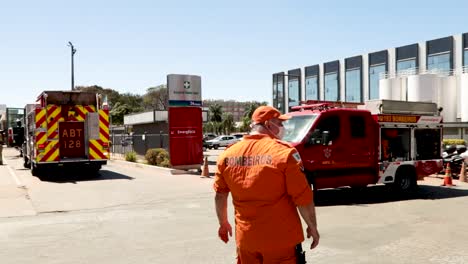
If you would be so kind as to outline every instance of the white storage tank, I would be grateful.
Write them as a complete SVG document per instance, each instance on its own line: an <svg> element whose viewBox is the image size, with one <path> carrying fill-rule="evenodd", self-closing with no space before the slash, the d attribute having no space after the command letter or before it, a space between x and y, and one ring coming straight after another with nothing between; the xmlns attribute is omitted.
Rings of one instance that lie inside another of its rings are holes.
<svg viewBox="0 0 468 264"><path fill-rule="evenodd" d="M460 104L461 109L460 110L461 121L464 122L468 122L468 73L463 73L462 75L461 73L460 84L460 97L458 101L457 99L457 103Z"/></svg>
<svg viewBox="0 0 468 264"><path fill-rule="evenodd" d="M392 96L391 100L406 101L406 77L398 77L393 81Z"/></svg>
<svg viewBox="0 0 468 264"><path fill-rule="evenodd" d="M437 103L438 97L437 99L439 84L439 77L434 74L423 74L421 75L416 75L408 76L407 87L407 101L433 102Z"/></svg>
<svg viewBox="0 0 468 264"><path fill-rule="evenodd" d="M379 95L380 99L385 100L391 100L392 98L392 93L394 78L389 78L385 79L381 79L379 82Z"/></svg>
<svg viewBox="0 0 468 264"><path fill-rule="evenodd" d="M456 122L457 114L457 103L456 86L457 76L448 76L440 78L441 83L440 88L440 101L438 104L438 106L443 108L442 114L444 122Z"/></svg>

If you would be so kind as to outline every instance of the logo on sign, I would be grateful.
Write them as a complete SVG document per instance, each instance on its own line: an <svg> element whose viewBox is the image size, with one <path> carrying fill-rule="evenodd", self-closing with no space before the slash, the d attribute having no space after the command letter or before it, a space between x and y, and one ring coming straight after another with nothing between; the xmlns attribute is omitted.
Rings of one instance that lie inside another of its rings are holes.
<svg viewBox="0 0 468 264"><path fill-rule="evenodd" d="M190 89L190 82L188 81L184 81L183 85L184 87L184 89Z"/></svg>

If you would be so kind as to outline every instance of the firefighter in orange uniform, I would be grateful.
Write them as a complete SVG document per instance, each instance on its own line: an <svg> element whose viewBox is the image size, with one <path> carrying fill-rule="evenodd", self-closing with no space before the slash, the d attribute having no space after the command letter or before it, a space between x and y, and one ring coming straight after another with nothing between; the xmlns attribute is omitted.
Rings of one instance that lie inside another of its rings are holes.
<svg viewBox="0 0 468 264"><path fill-rule="evenodd" d="M297 150L286 143L279 140L284 132L282 122L290 118L269 106L259 106L252 115L252 132L241 141L233 145L220 155L218 159L214 185L216 210L220 226L218 232L220 239L226 243L232 235L232 229L228 220L227 203L229 193L231 193L235 211L235 223L238 263L248 264L263 263L297 263L297 256L296 252L304 238L303 230L297 209L307 224L307 237L313 239L310 249L315 248L319 243L313 194L304 174L301 159Z"/></svg>

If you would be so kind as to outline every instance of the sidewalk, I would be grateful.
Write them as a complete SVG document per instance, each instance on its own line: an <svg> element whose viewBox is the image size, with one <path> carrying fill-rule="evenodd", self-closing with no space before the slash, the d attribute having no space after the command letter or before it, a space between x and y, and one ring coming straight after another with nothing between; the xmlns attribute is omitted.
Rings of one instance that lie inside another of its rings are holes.
<svg viewBox="0 0 468 264"><path fill-rule="evenodd" d="M114 160L127 162L130 163L143 164L147 165L146 159L145 159L143 155L137 155L137 159L136 162L129 162L125 160L125 154L113 153L111 153L110 160ZM200 173L199 172L195 172L193 169L189 171L172 168L159 167L157 166L149 165L147 166L152 166L156 168L171 170L172 174L193 174L200 175ZM211 161L209 156L208 155L209 160L209 164L208 167L210 176L214 176L214 172L216 171L216 166L212 160ZM201 165L199 169L203 169L203 165Z"/></svg>
<svg viewBox="0 0 468 264"><path fill-rule="evenodd" d="M9 148L3 148L3 165L0 165L0 217L10 217L30 215L35 215L36 213L28 197L27 190L19 181L16 174L16 170L12 165L11 158L16 155L17 150Z"/></svg>

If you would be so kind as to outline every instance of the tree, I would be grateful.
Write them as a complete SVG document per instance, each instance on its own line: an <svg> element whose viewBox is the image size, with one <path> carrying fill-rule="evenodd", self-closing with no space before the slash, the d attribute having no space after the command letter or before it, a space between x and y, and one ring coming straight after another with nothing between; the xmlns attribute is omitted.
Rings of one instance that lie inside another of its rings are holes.
<svg viewBox="0 0 468 264"><path fill-rule="evenodd" d="M106 95L108 99L108 103L110 107L113 107L116 103L121 101L121 96L119 92L115 90L107 88L104 88L100 86L96 85L91 85L93 86L76 86L76 89L82 91L97 93L104 95Z"/></svg>
<svg viewBox="0 0 468 264"><path fill-rule="evenodd" d="M110 115L112 120L112 124L115 125L122 125L124 120L124 115L131 113L131 110L129 106L125 104L122 104L119 102L118 101L110 111Z"/></svg>
<svg viewBox="0 0 468 264"><path fill-rule="evenodd" d="M215 133L215 129L214 124L213 122L208 122L203 125L203 129L204 133Z"/></svg>
<svg viewBox="0 0 468 264"><path fill-rule="evenodd" d="M216 103L214 104L209 106L210 120L210 121L217 122L222 122L222 115L223 111L222 110L222 106Z"/></svg>
<svg viewBox="0 0 468 264"><path fill-rule="evenodd" d="M251 102L246 106L244 114L244 117L248 117L250 120L254 112L258 107L263 105L267 105L267 103L265 102Z"/></svg>
<svg viewBox="0 0 468 264"><path fill-rule="evenodd" d="M248 132L250 130L251 118L250 118L246 116L245 115L242 121L242 124L240 128L240 131L243 132Z"/></svg>
<svg viewBox="0 0 468 264"><path fill-rule="evenodd" d="M229 113L225 113L227 114L223 114L222 129L223 130L225 134L229 134L235 130L234 121L233 115Z"/></svg>
<svg viewBox="0 0 468 264"><path fill-rule="evenodd" d="M147 88L146 94L144 95L143 96L143 105L145 109L158 110L167 110L168 108L168 92L166 84L162 84L157 86Z"/></svg>

